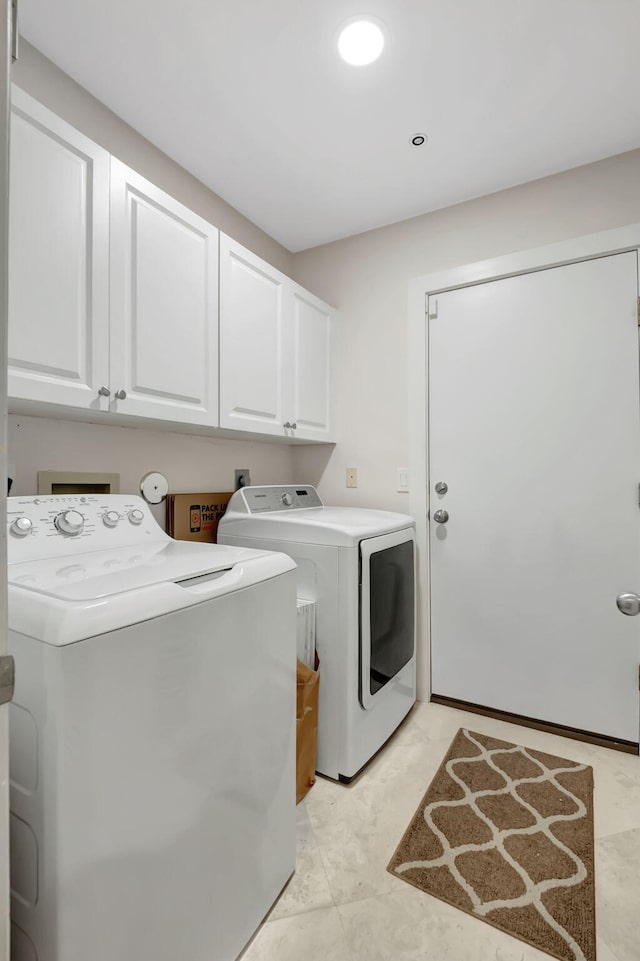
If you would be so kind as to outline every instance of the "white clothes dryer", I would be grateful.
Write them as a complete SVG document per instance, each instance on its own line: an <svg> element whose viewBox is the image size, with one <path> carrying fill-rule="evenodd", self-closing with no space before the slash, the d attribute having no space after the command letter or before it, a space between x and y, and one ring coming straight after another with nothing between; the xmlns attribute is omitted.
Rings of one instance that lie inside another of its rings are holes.
<svg viewBox="0 0 640 961"><path fill-rule="evenodd" d="M9 497L8 512L9 648L16 660L16 684L10 724L12 934L14 961L232 961L243 949L293 871L295 862L295 575L293 562L283 554L171 540L158 526L142 499L127 495Z"/></svg>
<svg viewBox="0 0 640 961"><path fill-rule="evenodd" d="M414 704L416 693L415 648L415 521L408 515L373 510L324 506L315 488L309 485L246 487L234 493L218 528L219 543L285 552L297 563L298 595L316 602L316 641L320 664L320 689L317 772L334 779L349 782L389 738Z"/></svg>

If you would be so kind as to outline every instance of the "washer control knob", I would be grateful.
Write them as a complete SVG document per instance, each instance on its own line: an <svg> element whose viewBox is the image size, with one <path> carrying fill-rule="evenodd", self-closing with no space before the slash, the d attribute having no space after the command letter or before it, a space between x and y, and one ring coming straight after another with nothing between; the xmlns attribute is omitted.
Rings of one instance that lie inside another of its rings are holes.
<svg viewBox="0 0 640 961"><path fill-rule="evenodd" d="M10 526L11 533L19 537L25 537L31 532L33 525L31 519L25 516L22 516L15 519Z"/></svg>
<svg viewBox="0 0 640 961"><path fill-rule="evenodd" d="M56 527L62 534L70 536L80 534L84 527L84 516L78 511L72 509L64 511L56 516L54 523Z"/></svg>
<svg viewBox="0 0 640 961"><path fill-rule="evenodd" d="M103 516L103 522L106 527L111 528L115 528L120 520L120 515L115 511L111 510L106 512Z"/></svg>
<svg viewBox="0 0 640 961"><path fill-rule="evenodd" d="M281 495L281 501L284 506L291 506L293 503L293 498L291 494L286 492Z"/></svg>
<svg viewBox="0 0 640 961"><path fill-rule="evenodd" d="M144 519L144 514L142 510L137 509L133 509L128 513L128 518L131 524L136 525L141 525Z"/></svg>

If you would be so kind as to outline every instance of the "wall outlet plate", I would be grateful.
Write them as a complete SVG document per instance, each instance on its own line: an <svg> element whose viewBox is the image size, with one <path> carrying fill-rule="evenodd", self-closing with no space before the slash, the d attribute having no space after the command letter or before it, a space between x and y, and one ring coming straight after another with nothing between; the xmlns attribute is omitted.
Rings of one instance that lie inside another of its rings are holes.
<svg viewBox="0 0 640 961"><path fill-rule="evenodd" d="M346 488L357 488L358 484L357 472L357 468L352 467L346 469Z"/></svg>
<svg viewBox="0 0 640 961"><path fill-rule="evenodd" d="M240 469L235 469L234 474L234 490L237 490L243 487L251 486L250 470L247 468L242 468Z"/></svg>

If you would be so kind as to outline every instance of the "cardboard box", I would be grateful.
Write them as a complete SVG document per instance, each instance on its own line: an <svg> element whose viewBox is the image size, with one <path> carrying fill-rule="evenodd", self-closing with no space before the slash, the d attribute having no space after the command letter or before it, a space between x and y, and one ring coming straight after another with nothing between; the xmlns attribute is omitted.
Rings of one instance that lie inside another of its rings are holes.
<svg viewBox="0 0 640 961"><path fill-rule="evenodd" d="M174 539L216 543L218 523L225 511L233 492L204 492L200 493L189 493L169 494L167 498L167 531Z"/></svg>
<svg viewBox="0 0 640 961"><path fill-rule="evenodd" d="M317 746L319 684L319 673L310 669L299 660L297 666L296 755L296 804L300 802L316 781L315 775Z"/></svg>

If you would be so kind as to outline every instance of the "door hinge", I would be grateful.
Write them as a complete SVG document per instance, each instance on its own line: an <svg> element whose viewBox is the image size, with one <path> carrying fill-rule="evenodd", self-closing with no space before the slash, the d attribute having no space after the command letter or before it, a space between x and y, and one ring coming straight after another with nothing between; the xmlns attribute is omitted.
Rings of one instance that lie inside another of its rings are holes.
<svg viewBox="0 0 640 961"><path fill-rule="evenodd" d="M13 656L10 655L0 656L0 705L10 702L13 698L14 692L15 670L15 664Z"/></svg>

